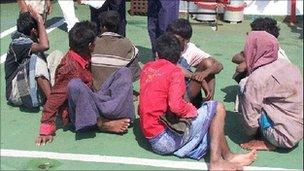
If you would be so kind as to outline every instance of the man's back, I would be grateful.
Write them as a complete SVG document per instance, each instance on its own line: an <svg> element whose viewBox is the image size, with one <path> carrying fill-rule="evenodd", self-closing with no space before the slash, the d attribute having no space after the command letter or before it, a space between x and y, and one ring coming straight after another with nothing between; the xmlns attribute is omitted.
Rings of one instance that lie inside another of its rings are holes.
<svg viewBox="0 0 304 171"><path fill-rule="evenodd" d="M132 62L135 58L138 52L135 46L126 38L115 33L110 32L106 32L99 37L95 42L96 45L92 57L92 61L93 85L95 90L99 90L101 86L110 75L119 68L126 66ZM134 74L133 72L132 70L132 74Z"/></svg>
<svg viewBox="0 0 304 171"><path fill-rule="evenodd" d="M6 76L5 77L8 82L12 76L13 77L14 73L16 73L18 66L22 64L24 61L24 60L28 58L29 60L30 56L31 46L33 42L29 37L19 32L15 32L12 36L12 42L10 43L9 50L7 54L7 58L5 62L5 72Z"/></svg>
<svg viewBox="0 0 304 171"><path fill-rule="evenodd" d="M181 69L175 65L166 60L162 59L158 59L145 65L141 73L140 80L140 95L139 110L141 127L146 138L154 137L160 133L165 129L165 126L159 121L159 117L169 111L180 117L184 117L188 115L192 115L197 113L195 107L191 104L185 101L183 97L186 91L186 86L183 73Z"/></svg>
<svg viewBox="0 0 304 171"><path fill-rule="evenodd" d="M303 80L300 72L298 68L292 64L285 60L280 59L270 64L261 67L254 71L249 77L246 86L246 88L251 86L257 88L256 97L260 96L262 101L256 103L261 103L262 108L264 109L271 120L275 123L274 127L284 135L286 135L289 140L296 142L302 138L303 132ZM255 99L258 101L260 99Z"/></svg>

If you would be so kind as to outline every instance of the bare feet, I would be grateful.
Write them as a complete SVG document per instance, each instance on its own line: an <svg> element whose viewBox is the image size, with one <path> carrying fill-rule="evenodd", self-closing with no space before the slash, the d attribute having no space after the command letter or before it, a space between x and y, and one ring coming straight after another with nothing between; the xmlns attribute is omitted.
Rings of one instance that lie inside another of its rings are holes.
<svg viewBox="0 0 304 171"><path fill-rule="evenodd" d="M209 170L212 171L221 171L221 170L225 171L230 170L228 171L233 170L243 170L243 167L241 166L236 165L238 164L232 163L224 160L220 160L215 162L210 162L209 166Z"/></svg>
<svg viewBox="0 0 304 171"><path fill-rule="evenodd" d="M243 149L250 150L255 149L257 150L272 151L276 149L276 147L265 141L261 140L252 140L246 143L244 143L240 145Z"/></svg>
<svg viewBox="0 0 304 171"><path fill-rule="evenodd" d="M113 133L121 134L126 132L130 123L130 119L126 119L110 120L102 118L98 118L97 125L100 131L108 132Z"/></svg>
<svg viewBox="0 0 304 171"><path fill-rule="evenodd" d="M244 154L231 154L227 157L224 159L230 162L235 163L241 166L247 166L251 164L256 158L257 154L257 152L254 148L251 152Z"/></svg>

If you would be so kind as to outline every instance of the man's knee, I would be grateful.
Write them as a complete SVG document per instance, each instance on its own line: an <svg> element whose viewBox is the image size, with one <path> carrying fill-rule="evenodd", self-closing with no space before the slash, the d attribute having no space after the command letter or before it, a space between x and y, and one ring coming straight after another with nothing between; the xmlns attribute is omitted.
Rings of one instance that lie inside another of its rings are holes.
<svg viewBox="0 0 304 171"><path fill-rule="evenodd" d="M216 111L217 115L220 114L224 116L226 115L226 111L225 107L223 103L218 101L217 104L217 105Z"/></svg>
<svg viewBox="0 0 304 171"><path fill-rule="evenodd" d="M123 76L126 81L127 79L127 82L131 82L132 84L133 77L131 69L126 67L123 67L121 68L117 71L116 76L119 77Z"/></svg>
<svg viewBox="0 0 304 171"><path fill-rule="evenodd" d="M205 58L207 59L203 59L199 64L199 67L204 70L209 68L212 67L212 66L214 62L214 60L210 58Z"/></svg>
<svg viewBox="0 0 304 171"><path fill-rule="evenodd" d="M67 87L69 95L70 94L79 93L83 91L82 84L83 86L83 81L82 83L81 79L77 78L73 78L75 79L70 80Z"/></svg>

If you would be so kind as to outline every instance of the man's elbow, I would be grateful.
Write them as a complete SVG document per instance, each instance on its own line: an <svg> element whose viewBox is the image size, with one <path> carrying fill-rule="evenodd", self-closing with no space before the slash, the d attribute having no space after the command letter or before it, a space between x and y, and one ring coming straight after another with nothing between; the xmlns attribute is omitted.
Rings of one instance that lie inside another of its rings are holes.
<svg viewBox="0 0 304 171"><path fill-rule="evenodd" d="M218 72L220 72L224 69L223 65L219 62L218 63L219 67Z"/></svg>
<svg viewBox="0 0 304 171"><path fill-rule="evenodd" d="M45 51L49 50L50 47L49 44L44 44L46 45L41 45L41 51Z"/></svg>
<svg viewBox="0 0 304 171"><path fill-rule="evenodd" d="M180 113L180 112L182 109L180 105L178 104L171 104L173 103L169 104L169 108L171 112L176 113Z"/></svg>

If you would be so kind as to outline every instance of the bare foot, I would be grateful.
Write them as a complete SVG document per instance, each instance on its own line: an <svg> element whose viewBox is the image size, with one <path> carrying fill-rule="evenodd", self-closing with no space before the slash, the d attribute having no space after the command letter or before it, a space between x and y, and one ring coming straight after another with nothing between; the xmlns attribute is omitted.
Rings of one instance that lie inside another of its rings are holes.
<svg viewBox="0 0 304 171"><path fill-rule="evenodd" d="M226 160L233 163L236 163L241 166L247 166L251 164L256 158L257 154L257 152L254 148L251 152L244 154L231 154L227 157L224 159Z"/></svg>
<svg viewBox="0 0 304 171"><path fill-rule="evenodd" d="M128 127L130 124L130 119L126 119L110 120L102 118L98 118L97 125L100 131L108 132L113 133L122 134L120 133L125 133L127 131Z"/></svg>
<svg viewBox="0 0 304 171"><path fill-rule="evenodd" d="M209 170L212 171L221 171L221 170L225 171L230 170L228 171L233 170L243 170L243 167L236 165L238 164L232 163L224 160L220 160L215 162L210 162L209 166Z"/></svg>
<svg viewBox="0 0 304 171"><path fill-rule="evenodd" d="M265 141L261 140L252 140L246 143L244 143L240 145L243 149L250 150L255 149L257 150L272 151L276 149L276 147Z"/></svg>

